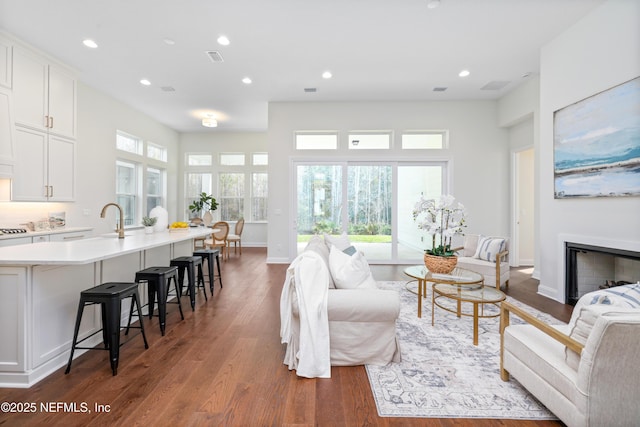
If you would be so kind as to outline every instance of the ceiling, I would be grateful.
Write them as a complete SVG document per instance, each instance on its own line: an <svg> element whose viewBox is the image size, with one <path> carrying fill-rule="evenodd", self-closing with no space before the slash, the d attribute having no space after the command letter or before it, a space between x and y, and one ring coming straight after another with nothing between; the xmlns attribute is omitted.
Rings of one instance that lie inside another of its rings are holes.
<svg viewBox="0 0 640 427"><path fill-rule="evenodd" d="M605 0L442 0L438 8L428 8L429 0L19 0L0 0L0 28L76 68L80 80L143 112L179 132L265 131L269 101L476 100L499 98L539 71L539 49L591 11ZM211 112L218 121L218 128L202 128L201 118ZM205 52L218 50L224 62L213 62ZM99 48L90 49L81 44L86 37L94 40ZM231 43L224 47L215 40L226 34ZM467 78L457 76L462 69L471 71ZM323 80L322 73L328 70L334 77ZM148 87L139 84L143 77L152 83ZM246 76L253 80L248 86L241 81ZM483 89L487 84L503 88Z"/></svg>

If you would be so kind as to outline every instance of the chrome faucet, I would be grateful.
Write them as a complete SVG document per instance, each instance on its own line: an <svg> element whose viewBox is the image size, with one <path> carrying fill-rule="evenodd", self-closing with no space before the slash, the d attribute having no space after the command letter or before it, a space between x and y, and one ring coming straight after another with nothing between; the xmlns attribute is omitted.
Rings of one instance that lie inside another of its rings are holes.
<svg viewBox="0 0 640 427"><path fill-rule="evenodd" d="M124 216L122 207L116 203L108 203L103 207L101 212L100 217L103 218L105 217L106 209L110 206L115 206L119 211L119 227L114 231L118 232L118 238L122 240L125 236L124 231Z"/></svg>

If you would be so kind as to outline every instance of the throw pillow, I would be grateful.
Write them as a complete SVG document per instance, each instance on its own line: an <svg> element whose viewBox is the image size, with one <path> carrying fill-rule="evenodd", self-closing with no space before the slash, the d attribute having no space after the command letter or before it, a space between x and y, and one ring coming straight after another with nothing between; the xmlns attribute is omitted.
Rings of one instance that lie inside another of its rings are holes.
<svg viewBox="0 0 640 427"><path fill-rule="evenodd" d="M351 243L346 232L344 232L339 236L333 236L326 233L324 235L325 242L330 250L332 246L336 246L341 252L350 246L351 246Z"/></svg>
<svg viewBox="0 0 640 427"><path fill-rule="evenodd" d="M487 237L483 237L479 239L477 248L476 253L473 257L486 261L495 262L497 254L504 251L506 244L504 239L498 238Z"/></svg>
<svg viewBox="0 0 640 427"><path fill-rule="evenodd" d="M352 256L348 255L340 250L336 246L332 246L330 251L329 260L329 268L337 289L345 289L364 288L377 289L376 283L372 276L369 266L364 256L361 252L355 252Z"/></svg>

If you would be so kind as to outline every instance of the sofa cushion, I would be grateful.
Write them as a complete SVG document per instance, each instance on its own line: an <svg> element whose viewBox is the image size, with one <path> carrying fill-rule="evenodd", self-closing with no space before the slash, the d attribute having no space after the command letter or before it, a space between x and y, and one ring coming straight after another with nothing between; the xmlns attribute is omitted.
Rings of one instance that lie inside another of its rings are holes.
<svg viewBox="0 0 640 427"><path fill-rule="evenodd" d="M369 266L364 255L360 252L356 252L351 256L345 253L336 246L332 246L330 251L329 260L329 267L337 289L345 289L362 288L377 289L376 283L372 276Z"/></svg>
<svg viewBox="0 0 640 427"><path fill-rule="evenodd" d="M588 305L599 304L627 308L640 308L640 282L635 284L623 285L611 288L598 290L583 295L578 301L575 306L570 320L569 325L574 325L582 307Z"/></svg>
<svg viewBox="0 0 640 427"><path fill-rule="evenodd" d="M474 257L479 259L488 261L495 262L497 254L505 250L506 244L505 239L500 238L486 237L480 237L478 243Z"/></svg>

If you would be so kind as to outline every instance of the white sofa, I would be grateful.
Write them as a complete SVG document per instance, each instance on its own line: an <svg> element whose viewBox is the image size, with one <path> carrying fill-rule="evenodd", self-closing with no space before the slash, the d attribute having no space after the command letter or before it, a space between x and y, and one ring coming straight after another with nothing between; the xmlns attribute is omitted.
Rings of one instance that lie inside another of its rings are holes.
<svg viewBox="0 0 640 427"><path fill-rule="evenodd" d="M586 294L577 304L568 325L551 326L541 322L512 304L503 302L501 329L501 378L506 381L511 375L569 427L580 426L638 426L640 422L640 371L637 363L640 352L640 309L627 306L628 300L616 305L610 303L616 297L604 296L609 302L601 303L603 295ZM509 312L521 317L530 324L508 326ZM640 295L640 282L635 291Z"/></svg>
<svg viewBox="0 0 640 427"><path fill-rule="evenodd" d="M395 291L367 288L342 289L336 288L329 266L329 249L321 237L315 236L304 251L313 251L320 255L318 265L313 265L322 273L326 270L328 274L314 274L327 278L326 282L318 285L328 287L327 310L330 344L330 366L350 366L366 364L384 365L394 361L400 361L400 349L396 334L396 323L400 310L399 294ZM292 298L283 298L280 302L290 300L292 305L291 335L286 352L285 361L291 369L297 369L298 344L300 340L300 323L298 298L295 294ZM289 307L281 307L281 313L286 313ZM296 280L293 276L289 280Z"/></svg>
<svg viewBox="0 0 640 427"><path fill-rule="evenodd" d="M489 237L493 239L503 240L503 243L496 253L486 252L479 257L476 256L478 247L479 240L482 236L475 234L465 234L464 243L462 247L454 248L458 256L457 266L463 268L482 274L484 278L484 284L490 286L495 285L498 290L503 285L508 288L509 282L509 239L500 237Z"/></svg>

